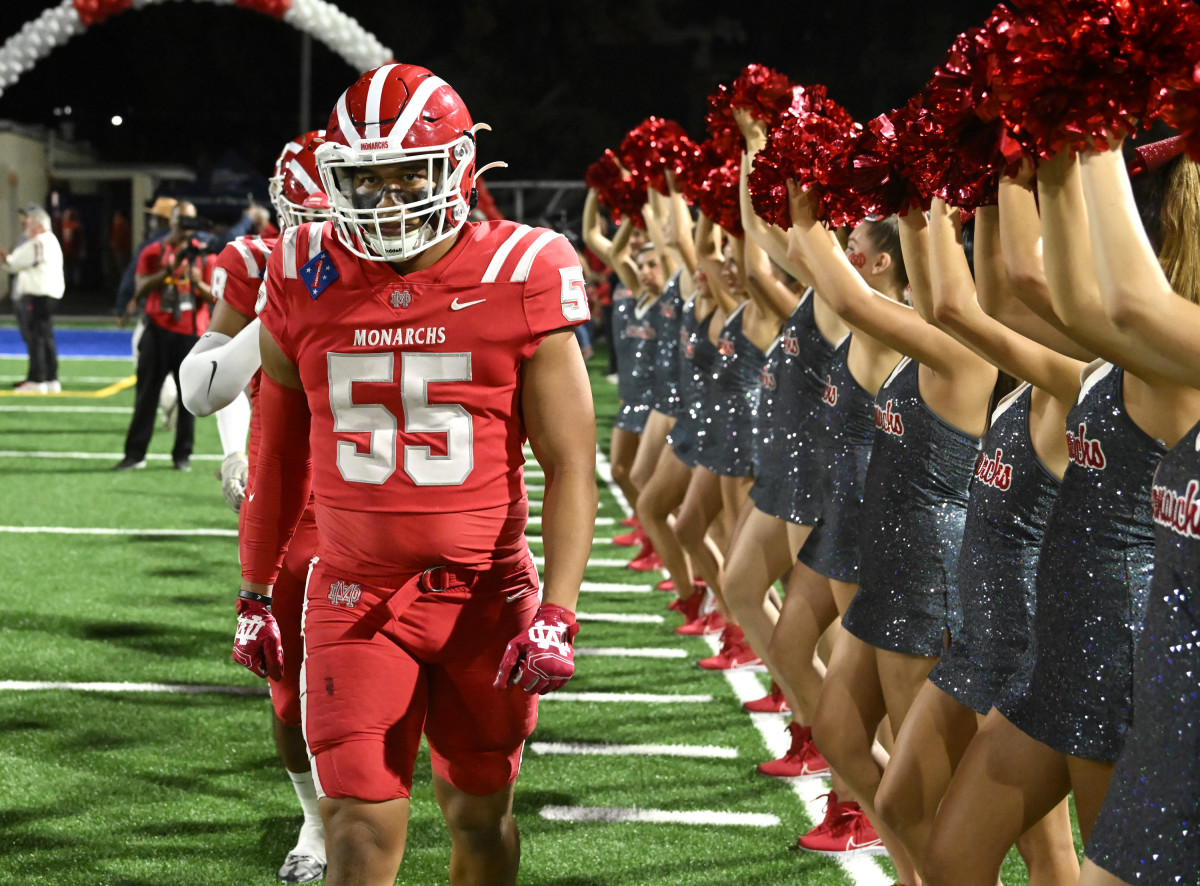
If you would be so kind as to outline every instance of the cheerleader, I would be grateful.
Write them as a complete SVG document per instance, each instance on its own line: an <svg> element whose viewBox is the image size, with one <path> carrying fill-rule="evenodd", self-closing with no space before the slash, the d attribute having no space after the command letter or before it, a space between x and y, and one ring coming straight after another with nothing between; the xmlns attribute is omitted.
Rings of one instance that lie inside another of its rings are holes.
<svg viewBox="0 0 1200 886"><path fill-rule="evenodd" d="M793 528L807 529L815 521L816 495L796 496L795 488L814 491L820 474L812 441L824 373L837 343L846 335L845 323L809 289L800 297L776 276L764 247L773 243L749 202L747 181L755 156L766 143L765 125L743 108L733 110L748 145L742 159L740 189L748 281L757 288L783 324L777 341L771 348L761 374L749 507L733 542L725 572L724 594L753 652L762 660L774 678L772 691L766 698L750 701L743 707L750 712L781 710L781 697L789 711L798 711L791 690L770 657L769 644L779 617L780 603L771 586L790 568L803 537L792 537ZM808 720L802 717L789 724L792 745L782 759L759 765L758 771L766 775L793 776L824 774L829 769L809 740ZM781 267L796 280L805 279L807 272L784 256Z"/></svg>
<svg viewBox="0 0 1200 886"><path fill-rule="evenodd" d="M668 435L678 416L680 408L679 379L679 345L683 305L691 297L695 264L694 247L691 241L691 220L682 197L672 187L668 198L651 189L649 211L645 213L647 227L667 279L651 312L651 323L655 332L650 409L631 471L631 482L638 491L638 502L663 456ZM661 523L656 525L654 534L640 521L649 543L649 553L630 562L630 568L640 571L649 571L665 567L671 576L689 571L684 554L671 532ZM659 587L669 590L674 587L673 580ZM681 586L687 595L690 577Z"/></svg>
<svg viewBox="0 0 1200 886"><path fill-rule="evenodd" d="M776 348L782 323L795 304L795 296L774 278L760 250L748 240L734 240L730 244L734 261L725 265L726 286L742 288L749 296L727 319L719 341L719 359L712 390L716 408L714 424L715 445L704 450L700 455L701 468L717 476L723 517L733 522L722 551L727 564L736 539L744 532L754 510L747 497L753 480L754 451L759 419L758 407L764 366L770 353ZM709 671L764 667L758 653L749 646L739 623L725 628L721 652L698 663ZM780 532L775 540L766 535L760 554L769 570L783 571L787 566L786 533ZM724 574L709 583L715 594L727 604ZM749 273L747 256L759 271L757 280Z"/></svg>
<svg viewBox="0 0 1200 886"><path fill-rule="evenodd" d="M1141 625L1153 562L1152 476L1166 449L1180 440L1200 416L1200 392L1165 377L1159 364L1120 346L1130 338L1105 315L1087 236L1091 224L1077 159L1065 152L1041 166L1037 175L1050 303L1023 292L1031 307L1058 323L1083 346L1125 366L1097 362L1088 368L1066 428L1070 460L1048 521L1037 569L1033 666L1024 692L995 702L1002 716L988 719L967 750L946 794L929 841L926 869L930 884L994 884L1005 854L1017 837L1072 791L1082 837L1088 841L1108 787L1129 719L1135 638ZM1164 253L1194 237L1194 228L1164 230ZM1154 209L1147 216L1158 220L1162 210Z"/></svg>
<svg viewBox="0 0 1200 886"><path fill-rule="evenodd" d="M723 632L730 617L721 593L725 549L734 531L733 518L723 504L721 478L706 465L727 463L735 459L743 473L749 473L748 436L740 434L737 447L730 448L726 421L731 408L747 409L749 394L738 387L753 390L753 380L728 375L728 369L734 365L737 352L734 342L733 323L740 329L740 317L748 301L736 263L734 237L720 239L723 232L701 213L696 228L697 259L706 289L719 306L709 321L705 339L714 351L711 376L704 383L704 398L691 429L691 454L696 461L673 529L693 568L712 592L715 614L706 612L704 620L686 624L679 630L686 634ZM718 388L718 381L724 376L724 388Z"/></svg>
<svg viewBox="0 0 1200 886"><path fill-rule="evenodd" d="M635 229L631 217L623 219L612 241L603 235L597 193L590 188L584 209L582 233L586 245L617 274L621 285L613 294L612 327L609 331L611 345L617 358L618 390L622 405L615 420L611 438L609 458L612 478L632 507L636 504L637 491L630 477L638 443L648 412L649 387L647 368L633 365L640 350L645 352L644 341L635 334L627 335L627 327L637 305L635 294L640 292L639 271L635 258L644 243L644 235Z"/></svg>
<svg viewBox="0 0 1200 886"><path fill-rule="evenodd" d="M914 865L895 836L881 826L875 811L875 796L882 772L871 751L877 727L886 712L894 732L898 731L917 692L942 651L957 610L952 593L969 483L987 417L987 404L996 380L996 369L946 334L925 322L909 307L873 292L854 271L852 264L889 261L886 254L873 247L870 235L886 231L885 222L861 224L851 235L847 256L814 217L811 199L792 185L793 235L817 281L817 292L832 299L835 309L850 326L907 355L879 390L875 408L876 435L864 488L860 540L859 588L842 619L843 633L834 650L822 688L813 728L816 745L852 791L882 839L904 883L917 883ZM913 287L929 287L924 217L912 212L899 225L906 267Z"/></svg>
<svg viewBox="0 0 1200 886"><path fill-rule="evenodd" d="M1200 609L1197 602L1200 525L1195 504L1200 483L1200 427L1194 425L1164 457L1155 476L1152 497L1156 538L1154 573L1146 613L1134 660L1133 721L1087 849L1080 886L1117 886L1121 883L1173 884L1200 882L1200 843L1194 829L1200 807L1200 701L1197 672L1200 661ZM1113 322L1111 344L1130 365L1143 365L1179 383L1200 388L1200 355L1195 344L1200 333L1200 263L1195 236L1200 220L1200 179L1196 164L1185 158L1172 158L1159 169L1149 168L1149 186L1164 191L1163 209L1153 232L1159 256L1138 223L1130 185L1118 149L1081 155L1082 178L1097 281L1107 317ZM1138 153L1141 167L1155 167L1181 148L1178 139L1147 146Z"/></svg>
<svg viewBox="0 0 1200 886"><path fill-rule="evenodd" d="M931 305L919 300L919 311L1008 374L1031 380L1003 399L995 410L972 483L958 570L958 585L963 614L961 628L919 692L899 733L876 798L879 813L923 872L925 850L941 798L981 719L1028 659L1032 626L1034 572L1045 523L1069 457L1062 427L1078 392L1082 363L1014 333L982 312L957 228L957 214L936 198L930 215ZM1079 873L1065 801L1017 841L1034 884L1070 883ZM984 206L975 215L974 268L981 301L992 303L1007 283L1003 276L998 207ZM1015 221L1036 214L1031 191L1002 186L1001 204L1008 200L1009 231L1022 233ZM1010 250L1024 256L1034 254L1036 233L1016 243L1009 237Z"/></svg>

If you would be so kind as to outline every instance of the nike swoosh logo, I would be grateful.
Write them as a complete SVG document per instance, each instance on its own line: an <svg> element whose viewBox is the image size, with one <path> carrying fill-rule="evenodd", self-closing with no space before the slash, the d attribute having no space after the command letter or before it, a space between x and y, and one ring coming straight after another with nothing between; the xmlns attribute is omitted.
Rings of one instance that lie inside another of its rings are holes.
<svg viewBox="0 0 1200 886"><path fill-rule="evenodd" d="M880 845L882 840L867 841L859 844L852 836L847 843L847 851L852 851L860 849L872 848Z"/></svg>
<svg viewBox="0 0 1200 886"><path fill-rule="evenodd" d="M208 389L207 394L211 395L211 388L214 381L218 366L217 361L213 360L209 362L211 362L212 367Z"/></svg>
<svg viewBox="0 0 1200 886"><path fill-rule="evenodd" d="M506 602L512 602L518 599L531 593L534 593L534 589L527 589L510 596L506 596Z"/></svg>
<svg viewBox="0 0 1200 886"><path fill-rule="evenodd" d="M471 306L483 303L487 299L481 299L468 302L461 302L456 298L451 302L450 309L456 311L461 310Z"/></svg>

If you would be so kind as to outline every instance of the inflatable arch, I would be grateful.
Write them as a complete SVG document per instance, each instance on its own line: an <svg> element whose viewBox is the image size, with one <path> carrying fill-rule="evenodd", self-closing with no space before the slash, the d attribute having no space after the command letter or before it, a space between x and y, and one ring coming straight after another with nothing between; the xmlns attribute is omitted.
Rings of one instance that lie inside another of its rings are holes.
<svg viewBox="0 0 1200 886"><path fill-rule="evenodd" d="M163 3L171 0L63 0L58 5L48 9L0 46L0 96L54 49L93 26L119 13ZM320 41L360 73L393 60L392 52L353 19L326 0L193 0L215 5L234 6L267 15L288 24Z"/></svg>

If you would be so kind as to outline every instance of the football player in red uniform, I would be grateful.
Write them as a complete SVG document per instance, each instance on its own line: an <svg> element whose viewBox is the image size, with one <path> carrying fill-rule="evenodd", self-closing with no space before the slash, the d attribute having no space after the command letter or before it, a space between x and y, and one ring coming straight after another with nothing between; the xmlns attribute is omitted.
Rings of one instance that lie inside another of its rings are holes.
<svg viewBox="0 0 1200 886"><path fill-rule="evenodd" d="M254 409L260 384L259 325L254 310L268 259L278 239L247 235L228 244L217 258L212 285L216 304L210 329L193 348L179 370L184 406L197 416L215 413L225 455L221 472L223 492L232 509L239 512L248 489L254 491L253 461L261 435L261 411ZM273 615L280 630L285 664L282 679L270 681L275 744L302 806L304 819L296 844L277 873L283 883L307 883L322 878L325 868L324 836L317 796L301 726L299 672L302 659L301 613L309 564L316 551L316 524L311 505L298 525L274 591ZM269 188L281 227L329 218L328 199L322 188L313 151L324 131L311 131L288 143L280 154Z"/></svg>
<svg viewBox="0 0 1200 886"><path fill-rule="evenodd" d="M508 221L469 223L475 178L475 124L454 89L422 67L390 64L364 74L337 102L317 157L334 221L288 229L270 259L261 303L263 380L259 408L264 422L253 495L246 498L235 657L259 673L278 676L281 667L270 595L291 530L313 489L318 531L317 555L308 579L304 616L303 717L324 817L330 886L393 883L403 855L414 762L423 731L429 743L435 793L451 834L450 883L515 884L520 850L511 802L523 744L535 725L538 694L562 687L573 674L574 606L592 540L596 504L594 415L584 363L572 328L589 316L582 271L565 237ZM528 514L521 449L526 436L546 475L542 525L546 568L542 593L524 535Z"/></svg>

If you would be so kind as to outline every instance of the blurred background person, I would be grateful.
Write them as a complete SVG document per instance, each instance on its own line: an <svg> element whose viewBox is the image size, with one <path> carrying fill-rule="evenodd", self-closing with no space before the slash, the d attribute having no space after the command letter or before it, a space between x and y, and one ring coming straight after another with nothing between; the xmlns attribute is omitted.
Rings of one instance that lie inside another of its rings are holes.
<svg viewBox="0 0 1200 886"><path fill-rule="evenodd" d="M24 393L56 393L62 390L57 374L57 354L53 325L53 314L65 291L62 248L51 230L51 218L40 205L29 203L20 212L23 225L24 237L10 254L0 248L0 260L8 272L16 274L13 291L14 307L20 330L29 354L27 378L16 386L16 391Z"/></svg>

